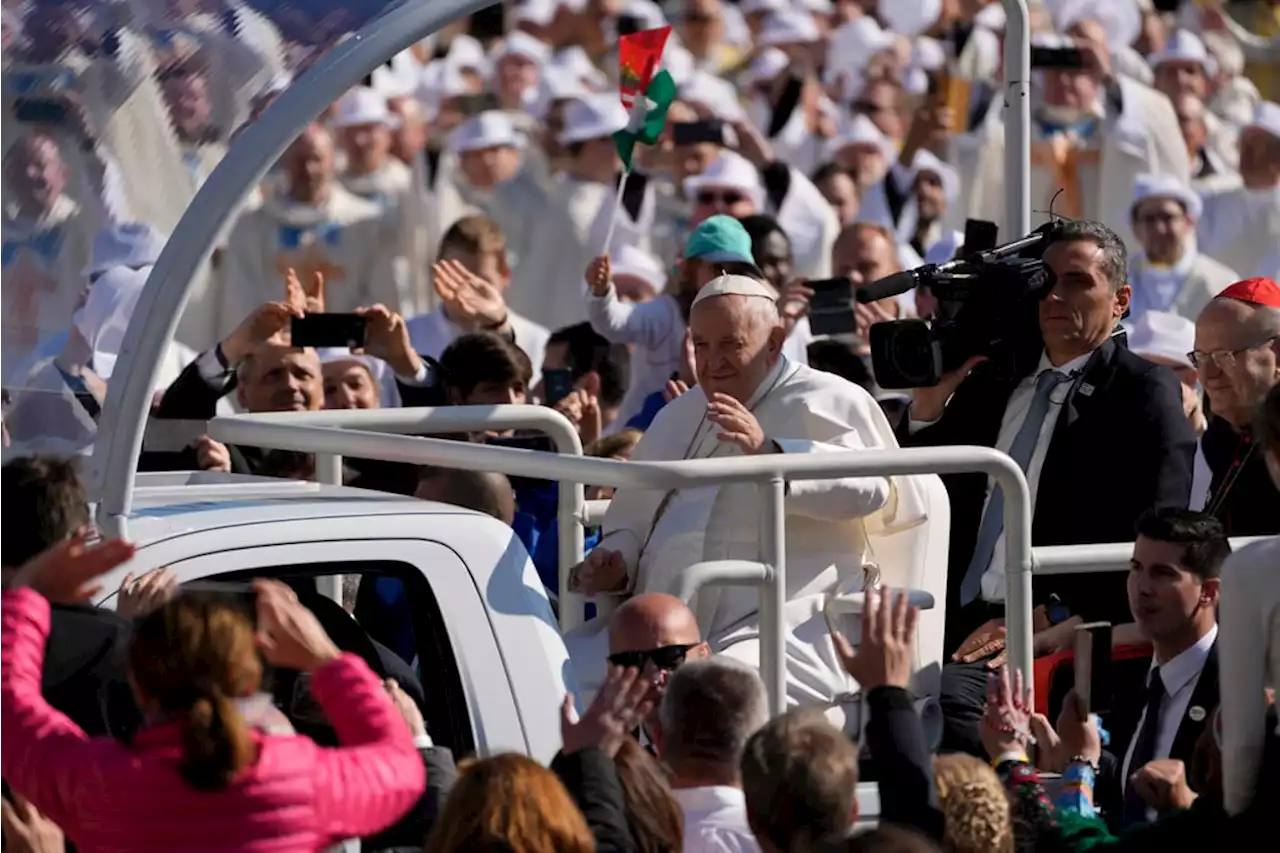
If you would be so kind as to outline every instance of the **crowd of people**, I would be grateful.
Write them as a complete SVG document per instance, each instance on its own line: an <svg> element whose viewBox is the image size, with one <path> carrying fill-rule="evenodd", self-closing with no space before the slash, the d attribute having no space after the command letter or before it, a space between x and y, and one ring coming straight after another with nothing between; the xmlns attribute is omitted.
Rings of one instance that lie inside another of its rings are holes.
<svg viewBox="0 0 1280 853"><path fill-rule="evenodd" d="M5 0L4 33L3 409L6 513L2 709L5 844L21 849L143 849L586 850L1073 850L1266 844L1280 797L1274 693L1280 674L1280 166L1280 3L1032 0L1032 225L1056 220L1028 327L1037 351L1015 371L980 347L927 388L897 389L872 363L872 341L890 321L949 319L953 295L925 283L894 297L832 306L822 297L964 254L967 220L1004 218L1003 9L993 0L532 0L494 5L391 58L300 131L268 175L241 200L200 269L160 373L139 468L314 479L313 455L220 443L203 432L153 441L164 422L201 425L220 413L505 404L553 406L577 428L587 455L626 462L976 444L1006 452L1027 475L1034 546L1134 543L1129 572L1040 575L1034 579L1034 656L1052 677L1034 691L1005 672L1004 493L984 474L949 474L940 743L921 724L916 680L922 615L888 588L919 586L929 560L930 485L918 476L856 476L787 484L787 715L769 720L759 666L759 611L754 589L704 588L688 603L668 595L695 562L760 558L760 496L751 483L669 491L592 487L611 507L570 576L572 591L621 603L566 638L586 707L564 709L564 750L549 769L518 755L454 758L427 733L420 698L432 685L401 640L408 598L398 581L349 591L346 604L394 675L384 684L335 640L313 590L259 580L248 603L182 591L163 571L125 582L116 614L86 605L96 576L130 558L128 542L87 543L90 512L75 462L90 452L129 321L168 235L238 135L317 60L382 8L327 0ZM556 483L366 459L344 459L347 485L461 505L504 521L527 550L552 602L560 592ZM660 139L623 162L613 136L634 126L619 94L619 38L671 26L660 63L677 87ZM1080 624L1110 622L1117 673L1113 711L1088 715L1064 665ZM354 314L361 333L344 348L299 345L293 322L314 314ZM276 709L265 669L303 673L288 682L315 699L305 715ZM882 827L856 836L858 779L879 783ZM449 438L541 450L537 437L497 429ZM832 599L870 590L862 619L832 618ZM1231 554L1229 537L1272 537Z"/></svg>

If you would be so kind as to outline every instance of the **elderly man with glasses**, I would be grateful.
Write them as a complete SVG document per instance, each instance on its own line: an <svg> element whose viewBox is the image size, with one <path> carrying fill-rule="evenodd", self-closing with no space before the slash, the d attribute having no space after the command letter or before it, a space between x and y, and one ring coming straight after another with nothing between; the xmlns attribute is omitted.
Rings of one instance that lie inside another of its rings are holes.
<svg viewBox="0 0 1280 853"><path fill-rule="evenodd" d="M1212 415L1200 447L1204 464L1211 476L1205 509L1222 520L1230 536L1280 534L1280 492L1269 478L1263 453L1253 435L1255 417L1270 388L1280 383L1280 285L1267 278L1253 278L1230 285L1208 304L1196 320L1195 349L1189 356L1197 369Z"/></svg>

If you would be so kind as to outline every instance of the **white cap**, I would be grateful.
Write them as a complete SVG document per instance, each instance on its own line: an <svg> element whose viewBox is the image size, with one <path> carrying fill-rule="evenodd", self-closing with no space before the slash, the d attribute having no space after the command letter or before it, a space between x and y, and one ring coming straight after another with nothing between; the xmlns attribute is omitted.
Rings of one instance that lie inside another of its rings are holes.
<svg viewBox="0 0 1280 853"><path fill-rule="evenodd" d="M1000 3L989 3L980 10L974 17L973 21L974 25L995 31L1003 31L1007 23L1007 14Z"/></svg>
<svg viewBox="0 0 1280 853"><path fill-rule="evenodd" d="M1057 31L1065 32L1078 22L1091 19L1101 25L1106 34L1108 45L1112 52L1131 45L1141 33L1142 15L1135 0L1047 0L1045 6L1049 9Z"/></svg>
<svg viewBox="0 0 1280 853"><path fill-rule="evenodd" d="M722 275L713 279L700 289L693 301L691 306L696 306L700 303L712 298L720 296L735 295L768 299L772 302L776 302L777 295L773 288L764 282L747 276L739 275Z"/></svg>
<svg viewBox="0 0 1280 853"><path fill-rule="evenodd" d="M831 33L826 53L826 69L824 73L824 84L831 86L841 83L841 97L848 99L861 87L865 70L871 58L893 47L896 39L893 33L883 30L871 16L864 16L853 21L842 24Z"/></svg>
<svg viewBox="0 0 1280 853"><path fill-rule="evenodd" d="M814 15L821 15L825 16L834 14L836 10L835 3L831 0L796 0L798 5Z"/></svg>
<svg viewBox="0 0 1280 853"><path fill-rule="evenodd" d="M1186 61L1199 63L1203 68L1206 75L1213 75L1216 71L1216 62L1209 52L1204 42L1195 34L1187 30L1177 30L1169 38L1164 48L1151 55L1148 60L1151 68L1155 69L1163 63L1173 61Z"/></svg>
<svg viewBox="0 0 1280 853"><path fill-rule="evenodd" d="M569 76L589 90L594 89L604 89L608 83L608 78L591 60L584 49L578 45L571 45L558 51L550 60L544 76Z"/></svg>
<svg viewBox="0 0 1280 853"><path fill-rule="evenodd" d="M356 86L349 91L339 100L332 124L337 128L365 125L382 125L388 127L398 126L398 118L389 110L385 97L372 89L364 86Z"/></svg>
<svg viewBox="0 0 1280 853"><path fill-rule="evenodd" d="M916 36L928 30L936 24L942 12L943 0L878 0L878 17L884 22L887 30L909 36Z"/></svg>
<svg viewBox="0 0 1280 853"><path fill-rule="evenodd" d="M785 52L775 47L769 47L760 52L750 64L748 68L742 75L739 82L742 89L750 89L758 84L770 82L789 67L791 61Z"/></svg>
<svg viewBox="0 0 1280 853"><path fill-rule="evenodd" d="M508 56L514 56L523 58L535 64L541 65L549 59L552 52L550 46L526 32L521 30L514 30L506 35L502 42L491 52L491 59L495 64Z"/></svg>
<svg viewBox="0 0 1280 853"><path fill-rule="evenodd" d="M561 4L556 0L523 0L515 8L515 22L520 23L529 23L541 26L549 25L554 18Z"/></svg>
<svg viewBox="0 0 1280 853"><path fill-rule="evenodd" d="M956 169L926 149L920 148L916 152L908 172L912 185L921 172L927 172L937 175L940 181L946 201L951 205L957 201L960 190L960 178Z"/></svg>
<svg viewBox="0 0 1280 853"><path fill-rule="evenodd" d="M454 37L450 43L449 50L445 58L446 62L459 69L474 69L483 75L487 74L489 66L488 59L484 49L479 41L469 35L461 34Z"/></svg>
<svg viewBox="0 0 1280 853"><path fill-rule="evenodd" d="M1263 101L1257 105L1253 119L1248 126L1259 128L1280 139L1280 105L1275 102Z"/></svg>
<svg viewBox="0 0 1280 853"><path fill-rule="evenodd" d="M371 88L386 99L395 99L415 95L420 79L422 66L409 49L394 56L389 63L378 67L371 74Z"/></svg>
<svg viewBox="0 0 1280 853"><path fill-rule="evenodd" d="M449 149L458 153L462 153L496 147L522 147L523 137L518 133L510 116L503 110L487 110L470 117L455 129L450 135L448 142Z"/></svg>
<svg viewBox="0 0 1280 853"><path fill-rule="evenodd" d="M97 275L115 267L137 268L154 265L168 239L150 224L139 222L111 224L100 229L94 236L90 262L83 272L85 276Z"/></svg>
<svg viewBox="0 0 1280 853"><path fill-rule="evenodd" d="M615 92L591 94L570 102L564 112L564 126L558 140L561 145L565 145L608 137L628 126L628 114Z"/></svg>
<svg viewBox="0 0 1280 853"><path fill-rule="evenodd" d="M655 292L660 292L666 285L666 272L660 260L653 254L630 243L625 243L611 256L611 268L614 276L627 276L637 278L652 286Z"/></svg>
<svg viewBox="0 0 1280 853"><path fill-rule="evenodd" d="M738 99L738 91L729 81L700 69L694 71L679 88L679 100L691 104L701 105L710 111L715 116L727 121L735 121L747 117Z"/></svg>
<svg viewBox="0 0 1280 853"><path fill-rule="evenodd" d="M1138 316L1128 337L1128 349L1141 357L1164 359L1181 367L1194 368L1188 355L1194 348L1195 334L1195 323L1189 319L1173 313L1147 310Z"/></svg>
<svg viewBox="0 0 1280 853"><path fill-rule="evenodd" d="M655 29L665 26L668 22L665 14L659 5L651 0L630 0L622 7L621 14L631 16L638 19L641 30Z"/></svg>
<svg viewBox="0 0 1280 853"><path fill-rule="evenodd" d="M378 377L382 369L380 365L385 364L378 358L360 353L354 353L347 347L331 347L329 348L318 348L316 352L321 364L328 364L347 361L361 363L374 377Z"/></svg>
<svg viewBox="0 0 1280 853"><path fill-rule="evenodd" d="M732 151L723 150L707 167L704 172L686 178L683 183L686 196L692 200L702 189L714 187L740 190L749 194L753 197L758 208L762 206L764 195L758 171L754 165L743 156Z"/></svg>
<svg viewBox="0 0 1280 853"><path fill-rule="evenodd" d="M789 8L781 11L770 12L763 20L762 27L755 44L760 47L775 46L785 44L807 44L820 40L820 33L812 14L798 9Z"/></svg>
<svg viewBox="0 0 1280 853"><path fill-rule="evenodd" d="M1174 175L1149 173L1137 175L1134 180L1133 207L1148 199L1155 198L1171 198L1180 202L1192 220L1199 220L1203 209L1203 202L1200 196L1192 190Z"/></svg>
<svg viewBox="0 0 1280 853"><path fill-rule="evenodd" d="M752 15L752 14L784 11L789 8L789 3L785 0L743 0L738 6L743 15Z"/></svg>
<svg viewBox="0 0 1280 853"><path fill-rule="evenodd" d="M825 146L825 159L830 160L841 150L850 146L857 145L876 146L889 164L896 161L898 153L894 143L865 115L860 113L855 115L839 129L838 134Z"/></svg>
<svg viewBox="0 0 1280 853"><path fill-rule="evenodd" d="M940 41L929 37L921 36L913 40L910 62L910 68L931 71L940 69L946 64L948 56L946 49Z"/></svg>

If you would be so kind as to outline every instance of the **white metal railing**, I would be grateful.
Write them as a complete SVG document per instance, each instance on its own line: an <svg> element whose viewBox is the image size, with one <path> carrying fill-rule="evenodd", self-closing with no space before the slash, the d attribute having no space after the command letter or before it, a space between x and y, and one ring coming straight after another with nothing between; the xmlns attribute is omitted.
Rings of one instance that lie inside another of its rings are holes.
<svg viewBox="0 0 1280 853"><path fill-rule="evenodd" d="M1125 543L1091 544L1033 547L1033 574L1037 576L1128 570L1133 552L1133 542ZM1269 537L1237 537L1230 540L1232 550L1238 550L1252 543Z"/></svg>
<svg viewBox="0 0 1280 853"><path fill-rule="evenodd" d="M288 416L239 415L216 418L209 423L210 436L226 443L504 473L508 475L629 488L666 490L751 481L764 487L766 518L760 561L772 570L771 577L761 579L761 670L776 714L785 708L785 633L771 614L780 612L786 589L785 484L791 480L816 480L858 476L978 472L991 476L1005 491L1006 617L1010 660L1030 678L1032 672L1030 508L1029 492L1022 470L1006 455L986 447L947 447L854 451L818 454L771 454L744 458L630 462L561 455L428 438L293 423ZM346 423L375 422L382 416L377 410L342 412ZM712 571L703 571L700 583L722 582ZM724 583L742 583L741 574L725 571ZM567 565L561 565L562 591L567 589ZM580 509L568 517L576 525L581 515Z"/></svg>

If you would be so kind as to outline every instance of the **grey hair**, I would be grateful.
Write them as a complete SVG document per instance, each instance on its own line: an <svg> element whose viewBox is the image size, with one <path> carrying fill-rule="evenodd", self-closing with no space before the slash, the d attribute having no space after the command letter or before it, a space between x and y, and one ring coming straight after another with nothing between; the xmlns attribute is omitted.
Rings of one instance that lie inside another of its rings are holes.
<svg viewBox="0 0 1280 853"><path fill-rule="evenodd" d="M687 662L676 670L669 681L659 710L664 756L674 769L684 761L729 768L736 771L748 739L768 721L768 712L765 686L755 670L735 660L722 657L714 657L704 660Z"/></svg>
<svg viewBox="0 0 1280 853"><path fill-rule="evenodd" d="M1127 251L1123 241L1116 232L1101 222L1085 220L1070 220L1062 223L1061 229L1054 239L1054 243L1081 242L1091 242L1100 248L1103 254L1102 270L1112 289L1116 290L1127 282Z"/></svg>

